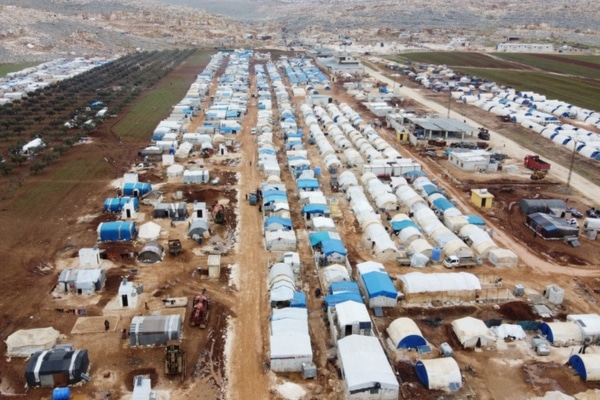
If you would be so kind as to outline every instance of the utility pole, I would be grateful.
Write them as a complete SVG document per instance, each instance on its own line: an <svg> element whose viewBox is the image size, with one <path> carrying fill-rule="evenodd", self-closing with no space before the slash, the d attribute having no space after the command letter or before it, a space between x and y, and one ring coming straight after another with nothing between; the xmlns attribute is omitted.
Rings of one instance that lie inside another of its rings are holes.
<svg viewBox="0 0 600 400"><path fill-rule="evenodd" d="M450 116L451 102L451 90L449 90L448 97L448 106L447 117L449 120Z"/></svg>

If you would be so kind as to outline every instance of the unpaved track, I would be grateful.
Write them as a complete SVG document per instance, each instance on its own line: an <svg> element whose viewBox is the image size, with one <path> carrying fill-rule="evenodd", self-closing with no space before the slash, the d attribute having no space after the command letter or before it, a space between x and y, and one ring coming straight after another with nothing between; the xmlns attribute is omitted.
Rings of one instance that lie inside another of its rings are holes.
<svg viewBox="0 0 600 400"><path fill-rule="evenodd" d="M256 189L261 181L260 172L256 167L255 156L257 149L254 136L249 134L250 128L256 125L257 111L256 100L250 99L248 114L244 117L241 138L243 155L239 170L241 174L239 210L241 231L239 246L237 252L238 267L234 311L237 316L233 321L233 330L230 337L228 368L229 385L226 396L231 400L244 399L269 399L269 382L263 368L267 355L265 348L268 341L268 323L269 311L266 286L267 278L268 254L264 248L262 229L262 214L258 210L258 206L250 206L245 198L246 194ZM252 79L251 93L255 91L255 79Z"/></svg>

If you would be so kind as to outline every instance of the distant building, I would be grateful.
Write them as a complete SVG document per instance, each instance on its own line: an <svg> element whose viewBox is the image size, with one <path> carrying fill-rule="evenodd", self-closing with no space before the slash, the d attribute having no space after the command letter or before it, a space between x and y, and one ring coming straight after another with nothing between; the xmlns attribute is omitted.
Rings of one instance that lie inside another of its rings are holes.
<svg viewBox="0 0 600 400"><path fill-rule="evenodd" d="M554 52L554 46L551 44L543 44L521 43L501 43L497 45L497 52L515 52L538 53L549 53Z"/></svg>

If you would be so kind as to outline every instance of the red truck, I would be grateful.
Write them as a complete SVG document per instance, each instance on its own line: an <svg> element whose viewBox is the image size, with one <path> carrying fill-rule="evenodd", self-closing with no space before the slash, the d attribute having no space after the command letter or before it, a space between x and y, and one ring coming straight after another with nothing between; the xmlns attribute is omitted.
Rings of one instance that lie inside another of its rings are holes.
<svg viewBox="0 0 600 400"><path fill-rule="evenodd" d="M547 171L551 168L551 164L543 160L537 155L526 155L524 158L524 166L529 169L536 171Z"/></svg>

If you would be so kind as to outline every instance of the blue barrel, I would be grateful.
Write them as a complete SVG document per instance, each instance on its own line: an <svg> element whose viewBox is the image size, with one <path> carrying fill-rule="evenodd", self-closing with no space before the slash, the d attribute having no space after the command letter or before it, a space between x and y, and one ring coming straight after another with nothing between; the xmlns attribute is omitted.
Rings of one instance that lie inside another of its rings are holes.
<svg viewBox="0 0 600 400"><path fill-rule="evenodd" d="M441 259L442 253L442 249L438 247L436 247L432 249L432 253L431 257L432 261L437 262L439 262Z"/></svg>
<svg viewBox="0 0 600 400"><path fill-rule="evenodd" d="M321 173L321 168L320 166L316 166L314 170L314 173L315 177L320 177Z"/></svg>
<svg viewBox="0 0 600 400"><path fill-rule="evenodd" d="M70 388L68 387L59 387L53 389L53 393L52 398L54 400L69 400L71 396Z"/></svg>

